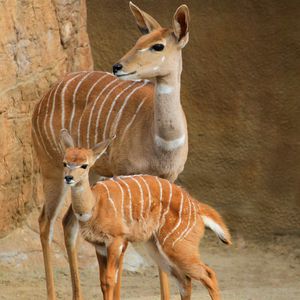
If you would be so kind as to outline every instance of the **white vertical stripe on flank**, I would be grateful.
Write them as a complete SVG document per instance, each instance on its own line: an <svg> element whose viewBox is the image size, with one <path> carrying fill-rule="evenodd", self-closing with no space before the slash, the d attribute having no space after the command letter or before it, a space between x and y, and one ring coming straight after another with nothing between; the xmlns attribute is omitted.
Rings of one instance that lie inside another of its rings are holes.
<svg viewBox="0 0 300 300"><path fill-rule="evenodd" d="M70 78L65 84L63 90L62 88L61 97L61 114L62 122L61 127L62 129L65 128L65 94L68 87L71 82L76 79L82 74L80 73L75 76Z"/></svg>
<svg viewBox="0 0 300 300"><path fill-rule="evenodd" d="M181 219L183 204L184 200L182 191L180 191L181 193L180 207L178 215L178 221L176 225L175 226L172 231L169 232L166 236L163 241L163 246L164 244L169 237L175 232L180 225L181 223Z"/></svg>
<svg viewBox="0 0 300 300"><path fill-rule="evenodd" d="M97 143L98 135L98 130L100 117L102 113L102 110L106 102L109 98L110 94L119 86L127 84L127 81L122 81L118 84L112 89L110 91L106 96L101 105L100 109L99 109L95 124L96 124L95 134L94 138L94 142L95 144ZM126 89L121 89L121 91L115 98L111 107L110 111L111 111L114 104L120 96L128 90L134 83L124 88ZM103 131L105 132L106 128L106 123ZM110 112L107 117L106 122L109 117Z"/></svg>
<svg viewBox="0 0 300 300"><path fill-rule="evenodd" d="M159 186L160 196L159 200L160 204L159 215L159 221L161 217L162 205L162 185L158 177L156 176L155 178Z"/></svg>
<svg viewBox="0 0 300 300"><path fill-rule="evenodd" d="M132 177L130 178L135 182L136 182L137 185L139 189L140 193L140 197L141 201L139 202L141 202L140 215L141 220L143 220L143 216L144 204L144 195L143 190L139 182L136 178Z"/></svg>
<svg viewBox="0 0 300 300"><path fill-rule="evenodd" d="M173 188L172 184L168 181L169 185L169 196L167 208L164 212L162 217L162 221L160 226L159 229L159 234L161 230L164 225L166 220L166 216L168 213L170 209L170 206L172 198L172 194Z"/></svg>
<svg viewBox="0 0 300 300"><path fill-rule="evenodd" d="M122 113L128 101L133 94L139 89L140 89L145 86L148 82L149 81L145 81L143 84L137 87L130 92L125 99L122 106L118 112L118 113L112 124L113 124L115 132L117 132L117 128L120 120L122 116ZM105 137L105 130L103 133L103 140Z"/></svg>
<svg viewBox="0 0 300 300"><path fill-rule="evenodd" d="M125 128L121 137L120 142L121 143L122 143L126 133L131 126L135 119L138 113L145 101L147 97L144 97L141 102L138 106L135 113L134 114L132 118Z"/></svg>
<svg viewBox="0 0 300 300"><path fill-rule="evenodd" d="M126 181L122 180L119 176L118 179L122 182L123 182L127 189L129 197L129 217L131 222L133 222L132 211L132 196L130 188Z"/></svg>
<svg viewBox="0 0 300 300"><path fill-rule="evenodd" d="M52 104L52 108L49 120L50 131L51 133L53 142L57 151L62 153L61 150L56 142L55 134L53 126L53 119L55 108L56 98L58 90L60 87L64 82L63 80L58 84L57 85L53 98Z"/></svg>
<svg viewBox="0 0 300 300"><path fill-rule="evenodd" d="M80 147L81 145L80 140L80 136L81 124L85 111L86 108L88 104L89 100L89 98L91 94L94 89L99 83L100 82L107 77L108 77L108 73L107 75L106 73L98 79L91 87L88 92L87 96L86 97L86 101L85 106L84 108L81 116L78 123L78 141L77 145Z"/></svg>
<svg viewBox="0 0 300 300"><path fill-rule="evenodd" d="M47 101L45 113L44 120L43 128L44 126L45 137L48 141L49 142L49 146L55 148L50 140L50 137L47 130L47 119L49 107L50 97L51 99L53 94L54 88L52 88L51 92L49 94Z"/></svg>
<svg viewBox="0 0 300 300"><path fill-rule="evenodd" d="M112 180L118 187L121 192L121 210L122 218L123 220L125 219L124 215L125 217L124 208L124 191L122 187L117 180L118 179L113 178L109 179Z"/></svg>
<svg viewBox="0 0 300 300"><path fill-rule="evenodd" d="M86 135L87 143L87 148L90 148L90 142L89 144L90 134L90 129L92 116L97 103L100 97L101 97L105 90L107 90L112 84L118 80L117 78L108 83L101 91L97 97L94 101L93 105L91 109L88 121L87 132L87 137Z"/></svg>
<svg viewBox="0 0 300 300"><path fill-rule="evenodd" d="M33 132L32 138L34 135L34 138L36 142L37 143L39 148L42 150L43 148L40 142L40 139L39 139L36 131L35 128L34 124L32 124L32 134Z"/></svg>
<svg viewBox="0 0 300 300"><path fill-rule="evenodd" d="M148 212L147 216L149 216L151 210L152 198L150 189L148 184L146 180L145 180L143 176L139 177L141 178L145 185L148 193Z"/></svg>
<svg viewBox="0 0 300 300"><path fill-rule="evenodd" d="M112 103L109 111L106 117L106 119L103 132L103 141L105 138L106 134L106 130L109 119L112 111L119 97L123 94L130 88L139 82L134 82L128 86L117 95ZM101 114L98 114L98 117L96 123L98 126L100 115ZM98 137L98 136L99 135L95 136L95 144ZM124 101L126 101L127 98L126 97Z"/></svg>
<svg viewBox="0 0 300 300"><path fill-rule="evenodd" d="M112 206L115 212L115 216L117 213L117 212L113 199L111 198L109 190L105 183L101 181L97 182L97 184L100 184L104 186L106 190L108 195L108 199Z"/></svg>
<svg viewBox="0 0 300 300"><path fill-rule="evenodd" d="M182 238L186 238L184 237L188 236L189 233L195 225L196 223L197 218L195 205L193 201L194 200L190 200L193 207L194 215L194 221L192 225L184 235Z"/></svg>
<svg viewBox="0 0 300 300"><path fill-rule="evenodd" d="M71 136L72 134L72 129L73 121L75 113L76 107L76 99L77 93L79 89L82 84L86 79L87 78L92 74L94 73L92 72L88 72L77 84L77 85L73 92L72 101L72 110L70 118L69 127L69 132Z"/></svg>
<svg viewBox="0 0 300 300"><path fill-rule="evenodd" d="M184 237L186 232L188 231L190 225L191 215L191 201L189 197L187 195L187 199L189 204L189 211L188 222L186 227L182 232L180 236L173 242L172 246L173 248L175 244Z"/></svg>
<svg viewBox="0 0 300 300"><path fill-rule="evenodd" d="M41 110L42 104L46 98L47 94L45 94L43 98L40 101L38 110L37 115L37 120L36 120L38 135L39 135L38 140L41 141L42 144L44 149L49 157L50 158L52 159L52 157L48 151L46 146L44 142L44 140L42 136L41 131L42 124L39 123L40 112Z"/></svg>

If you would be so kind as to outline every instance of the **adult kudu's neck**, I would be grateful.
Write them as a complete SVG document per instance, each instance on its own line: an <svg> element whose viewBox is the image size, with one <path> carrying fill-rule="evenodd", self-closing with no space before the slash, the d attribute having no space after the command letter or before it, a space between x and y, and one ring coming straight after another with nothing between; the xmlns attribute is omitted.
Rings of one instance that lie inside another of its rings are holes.
<svg viewBox="0 0 300 300"><path fill-rule="evenodd" d="M183 112L180 100L181 70L181 62L176 69L171 73L165 76L156 78L155 87L154 116L154 137L156 145L162 149L171 151L183 145L186 139L186 126L184 112Z"/></svg>
<svg viewBox="0 0 300 300"><path fill-rule="evenodd" d="M76 216L79 220L84 222L89 220L90 219L92 215L92 211L95 205L95 198L92 191L91 190L89 183L88 177L76 184L77 185L71 187L71 197L72 205L74 212Z"/></svg>

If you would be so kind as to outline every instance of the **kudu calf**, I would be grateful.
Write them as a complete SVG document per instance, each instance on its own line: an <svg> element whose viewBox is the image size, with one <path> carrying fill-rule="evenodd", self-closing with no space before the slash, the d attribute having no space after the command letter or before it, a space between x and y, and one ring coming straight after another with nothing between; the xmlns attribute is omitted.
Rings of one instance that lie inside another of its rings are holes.
<svg viewBox="0 0 300 300"><path fill-rule="evenodd" d="M178 283L182 300L189 300L191 296L191 279L201 281L208 290L212 300L220 300L217 281L214 271L201 262L198 250L199 243L203 235L205 225L213 230L224 243L231 244L231 238L229 232L220 215L211 207L195 200L182 188L164 179L148 175L135 175L116 177L105 181L101 181L90 187L88 176L89 171L99 156L103 154L111 141L107 140L94 146L93 149L75 148L71 137L66 130L62 130L62 143L66 149L63 163L65 167L64 176L66 184L71 186L71 200L74 213L80 224L80 230L83 238L95 246L99 263L101 287L103 292L104 300L113 300L114 294L115 277L118 272L120 256L127 242L146 242L148 252L163 270L172 274L176 279Z"/></svg>

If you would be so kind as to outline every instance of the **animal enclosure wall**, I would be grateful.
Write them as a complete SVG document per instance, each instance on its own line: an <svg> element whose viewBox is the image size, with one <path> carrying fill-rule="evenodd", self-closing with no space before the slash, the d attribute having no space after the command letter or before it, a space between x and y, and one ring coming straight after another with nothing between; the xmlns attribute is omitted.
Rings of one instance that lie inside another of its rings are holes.
<svg viewBox="0 0 300 300"><path fill-rule="evenodd" d="M189 155L185 170L179 180L192 194L218 208L233 230L246 237L262 237L272 234L288 234L299 233L300 193L300 147L299 60L299 1L216 1L183 1L189 6L191 13L190 42L183 51L182 102L188 120L189 138ZM111 66L131 48L140 34L129 10L127 1L109 1L89 0L88 5L88 30L96 69L111 71ZM137 1L136 4L156 18L163 26L170 26L173 14L182 1L173 0L153 1Z"/></svg>
<svg viewBox="0 0 300 300"><path fill-rule="evenodd" d="M182 101L188 122L189 136L189 157L185 169L179 180L192 194L216 207L224 216L231 229L248 238L255 237L263 238L271 234L299 234L300 192L300 157L299 52L299 1L255 1L217 1L185 1L191 11L190 41L183 53ZM37 162L31 145L30 128L31 113L34 105L45 91L67 71L93 68L93 64L85 25L86 21L85 1L51 0L37 0L17 1L0 2L0 169L0 236L4 235L26 218L28 212L35 208L40 189ZM88 30L96 69L111 71L112 65L132 47L139 34L128 7L128 0L87 0ZM175 0L136 0L136 4L151 14L165 26L169 26L175 9L183 2Z"/></svg>
<svg viewBox="0 0 300 300"><path fill-rule="evenodd" d="M28 213L34 208L37 199L42 200L42 196L38 189L41 185L36 174L38 167L32 147L31 136L31 114L35 104L54 82L67 72L83 69L91 69L93 66L86 29L86 14L85 1L49 0L35 0L19 1L14 0L10 1L0 1L0 130L0 238L25 219Z"/></svg>

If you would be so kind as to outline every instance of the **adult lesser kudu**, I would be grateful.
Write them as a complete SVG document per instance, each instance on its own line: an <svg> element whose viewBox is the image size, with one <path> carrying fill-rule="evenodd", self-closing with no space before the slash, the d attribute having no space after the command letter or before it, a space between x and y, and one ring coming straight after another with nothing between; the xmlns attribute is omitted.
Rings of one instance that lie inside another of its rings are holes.
<svg viewBox="0 0 300 300"><path fill-rule="evenodd" d="M63 150L58 139L61 128L67 128L78 146L89 148L106 138L116 134L116 138L110 146L108 154L101 157L94 165L90 178L91 185L100 176L126 175L141 173L154 175L174 181L183 169L187 158L188 146L187 125L180 101L180 80L182 68L182 48L188 43L189 19L189 12L186 5L181 5L175 12L172 29L162 28L156 20L130 2L130 8L143 35L136 44L113 68L114 75L98 71L70 73L52 87L36 105L32 120L32 129L33 143L40 163L45 201L39 220L40 232L45 268L48 299L56 299L51 261L51 245L54 223L64 201L67 189L63 181ZM78 222L70 207L63 220L64 232L72 279L73 299L82 299L79 278L76 248L78 229ZM168 281L165 273L160 272L163 299L169 299ZM120 296L120 279L114 296L117 300Z"/></svg>

